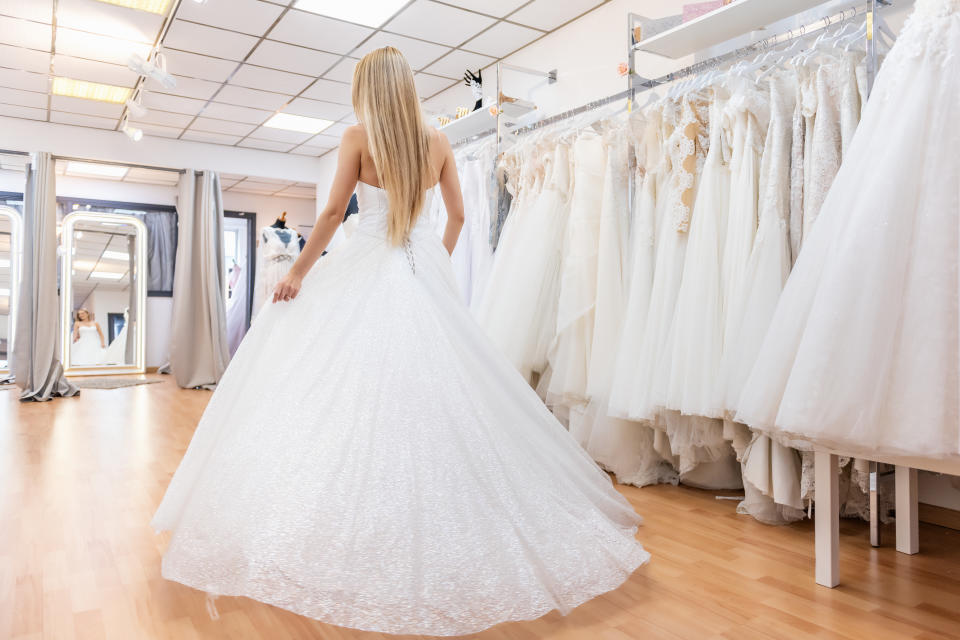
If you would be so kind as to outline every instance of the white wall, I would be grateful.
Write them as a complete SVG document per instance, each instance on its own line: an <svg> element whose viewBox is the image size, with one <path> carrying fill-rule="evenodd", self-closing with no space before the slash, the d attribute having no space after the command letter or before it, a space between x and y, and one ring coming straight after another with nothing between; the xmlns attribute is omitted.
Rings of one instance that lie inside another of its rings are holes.
<svg viewBox="0 0 960 640"><path fill-rule="evenodd" d="M256 225L258 230L264 226L271 225L283 211L287 211L287 226L297 230L306 237L313 226L316 218L317 209L316 202L311 199L288 198L242 193L225 192L223 196L224 208L228 210L246 212L253 212L257 214Z"/></svg>

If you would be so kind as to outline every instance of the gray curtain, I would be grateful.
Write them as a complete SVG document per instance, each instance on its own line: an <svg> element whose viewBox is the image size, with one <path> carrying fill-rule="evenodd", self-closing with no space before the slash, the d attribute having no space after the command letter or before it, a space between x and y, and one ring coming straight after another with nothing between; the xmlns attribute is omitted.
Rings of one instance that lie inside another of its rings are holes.
<svg viewBox="0 0 960 640"><path fill-rule="evenodd" d="M61 349L59 324L60 310L58 291L58 277L56 221L57 217L54 161L48 152L31 154L31 161L27 167L23 223L23 268L20 281L20 294L17 311L17 327L11 367L21 391L20 399L26 401L46 401L58 396L74 396L79 390L65 379L60 358Z"/></svg>
<svg viewBox="0 0 960 640"><path fill-rule="evenodd" d="M173 286L175 266L175 254L177 246L177 215L171 212L161 211L148 211L140 216L148 229L147 240L148 277L147 288L149 292L167 292L172 290Z"/></svg>
<svg viewBox="0 0 960 640"><path fill-rule="evenodd" d="M230 359L226 327L226 310L224 296L226 276L224 269L222 196L218 174L208 171L198 173L188 169L180 178L178 201L178 239L173 288L173 306L169 368L180 386L186 388L211 388L219 381Z"/></svg>

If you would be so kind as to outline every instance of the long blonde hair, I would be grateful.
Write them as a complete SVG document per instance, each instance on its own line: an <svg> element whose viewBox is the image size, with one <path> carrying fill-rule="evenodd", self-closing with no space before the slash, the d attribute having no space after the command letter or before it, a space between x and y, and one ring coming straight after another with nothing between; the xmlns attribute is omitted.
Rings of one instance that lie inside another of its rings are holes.
<svg viewBox="0 0 960 640"><path fill-rule="evenodd" d="M389 211L388 222L388 238L395 244L403 244L415 224L425 199L425 192L432 178L429 151L429 138L424 124L411 69L401 52L393 47L383 47L368 53L356 66L353 77L352 100L356 115L365 128L374 165L382 187L387 193Z"/></svg>

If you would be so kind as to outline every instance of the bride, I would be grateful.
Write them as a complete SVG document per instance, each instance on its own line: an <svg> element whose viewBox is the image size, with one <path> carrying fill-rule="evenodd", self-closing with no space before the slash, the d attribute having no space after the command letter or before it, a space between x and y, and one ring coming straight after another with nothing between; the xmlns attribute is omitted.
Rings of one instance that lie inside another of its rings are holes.
<svg viewBox="0 0 960 640"><path fill-rule="evenodd" d="M474 633L500 622L535 619L556 608L564 614L587 600L615 588L650 557L634 538L640 518L477 326L457 293L450 258L465 216L452 149L443 134L424 126L411 70L399 50L389 47L373 51L356 64L352 99L361 124L345 130L329 200L301 254L245 338L212 397L152 522L156 529L173 531L162 564L162 576L214 595L242 595L336 625L397 634L454 635ZM360 206L359 226L349 239L316 263L333 235L355 189ZM449 214L442 242L423 214L437 183Z"/></svg>

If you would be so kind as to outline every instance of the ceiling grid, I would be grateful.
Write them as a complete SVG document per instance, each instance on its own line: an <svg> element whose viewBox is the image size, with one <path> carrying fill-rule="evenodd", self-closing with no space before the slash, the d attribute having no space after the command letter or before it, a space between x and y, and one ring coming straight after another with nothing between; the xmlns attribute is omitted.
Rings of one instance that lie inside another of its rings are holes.
<svg viewBox="0 0 960 640"><path fill-rule="evenodd" d="M420 97L425 100L461 83L463 69L485 68L610 0L574 0L562 3L545 0L409 0L378 26L368 26L298 9L296 0L208 0L202 4L182 0L172 19L93 0L24 0L24 8L13 2L0 4L0 111L0 115L116 130L126 110L122 105L78 106L83 100L54 99L49 88L55 75L137 89L139 77L122 63L132 52L145 57L161 34L170 72L178 79L177 87L169 90L150 80L143 85L143 103L150 113L130 121L147 135L316 156L321 156L337 147L344 128L356 122L349 97L353 64L370 49L389 43L399 47L411 61ZM301 133L263 126L278 112L332 121L332 125L317 134ZM37 63L43 55L49 56L44 68ZM31 34L47 33L46 43ZM62 36L69 45L66 50L57 42ZM42 97L46 108L38 109Z"/></svg>

